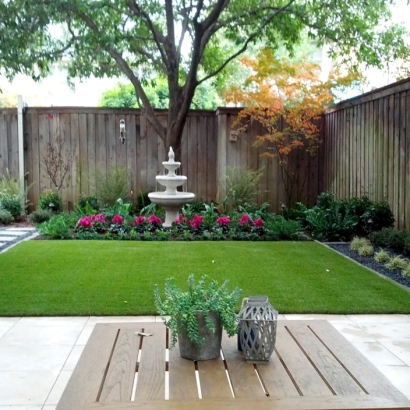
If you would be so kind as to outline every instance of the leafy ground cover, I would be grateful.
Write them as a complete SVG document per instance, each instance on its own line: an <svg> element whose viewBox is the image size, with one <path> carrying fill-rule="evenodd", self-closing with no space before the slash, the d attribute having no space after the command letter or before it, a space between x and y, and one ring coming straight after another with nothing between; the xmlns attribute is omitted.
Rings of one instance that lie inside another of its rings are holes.
<svg viewBox="0 0 410 410"><path fill-rule="evenodd" d="M184 286L190 272L198 276L205 274L221 282L229 278L233 287L237 286L242 289L242 296L266 294L276 309L283 313L410 313L410 296L409 292L357 265L331 250L315 242L156 242L110 241L48 241L37 240L22 243L0 255L0 316L25 315L146 315L155 313L153 288L155 284L163 285L167 277L174 276L178 285Z"/></svg>

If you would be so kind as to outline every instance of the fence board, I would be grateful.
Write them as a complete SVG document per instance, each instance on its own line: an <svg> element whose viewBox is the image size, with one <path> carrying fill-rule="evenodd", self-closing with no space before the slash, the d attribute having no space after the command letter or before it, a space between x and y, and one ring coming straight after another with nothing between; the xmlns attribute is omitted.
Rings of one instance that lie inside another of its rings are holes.
<svg viewBox="0 0 410 410"><path fill-rule="evenodd" d="M396 219L396 227L410 229L410 221L408 215L410 203L410 195L406 189L410 176L410 145L407 141L410 135L410 78L405 80L371 93L341 103L325 114L325 123L323 128L325 133L325 140L322 148L324 152L324 158L321 164L321 171L323 175L324 190L334 189L338 198L357 196L367 194L374 200L379 201L385 199L389 202ZM343 157L341 169L336 164L339 157ZM343 126L345 117L351 123L347 126ZM348 140L348 148L342 145Z"/></svg>

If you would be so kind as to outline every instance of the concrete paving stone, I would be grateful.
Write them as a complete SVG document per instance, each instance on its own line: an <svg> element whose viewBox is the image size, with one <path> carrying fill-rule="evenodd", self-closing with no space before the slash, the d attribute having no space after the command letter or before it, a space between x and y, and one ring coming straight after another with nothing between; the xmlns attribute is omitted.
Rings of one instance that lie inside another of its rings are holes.
<svg viewBox="0 0 410 410"><path fill-rule="evenodd" d="M402 314L375 314L371 315L367 314L365 315L346 315L354 322L360 324L366 324L387 323L410 322L410 315Z"/></svg>
<svg viewBox="0 0 410 410"><path fill-rule="evenodd" d="M387 348L390 352L395 355L402 361L407 365L410 366L410 340L408 341L403 341L392 340L388 341L381 341L381 344ZM409 381L409 394L410 392L410 379Z"/></svg>
<svg viewBox="0 0 410 410"><path fill-rule="evenodd" d="M361 353L374 365L405 365L405 363L396 355L391 352L388 348L377 342L355 342L350 343Z"/></svg>
<svg viewBox="0 0 410 410"><path fill-rule="evenodd" d="M0 405L0 410L42 410L46 409L42 406L41 405L37 406L26 405L18 406L20 405L14 406L16 405L10 406L4 406Z"/></svg>
<svg viewBox="0 0 410 410"><path fill-rule="evenodd" d="M3 247L1 246L6 245L6 242L0 242L0 247Z"/></svg>
<svg viewBox="0 0 410 410"><path fill-rule="evenodd" d="M351 323L351 322L350 318L349 320L346 315L342 315L322 314L284 314L285 318L288 320L325 320L329 321L346 322Z"/></svg>
<svg viewBox="0 0 410 410"><path fill-rule="evenodd" d="M27 344L27 340L29 340L31 345L43 345L46 350L48 345L65 345L74 346L84 327L83 325L72 325L68 324L64 326L42 325L37 325L25 324L21 325L18 323L3 336L0 340L0 346L7 345L23 345Z"/></svg>
<svg viewBox="0 0 410 410"><path fill-rule="evenodd" d="M59 376L48 397L45 403L45 405L57 405L65 389L72 374L72 371L62 371Z"/></svg>
<svg viewBox="0 0 410 410"><path fill-rule="evenodd" d="M10 330L20 319L20 317L0 317L0 338Z"/></svg>
<svg viewBox="0 0 410 410"><path fill-rule="evenodd" d="M72 349L64 365L62 370L65 371L72 371L74 370L83 351L85 347L85 345L75 345Z"/></svg>
<svg viewBox="0 0 410 410"><path fill-rule="evenodd" d="M23 346L11 345L3 345L0 349L0 369L3 371L23 371L27 370L32 371L40 370L61 371L73 347L67 345L61 346L55 345L57 346L27 345Z"/></svg>
<svg viewBox="0 0 410 410"><path fill-rule="evenodd" d="M405 395L409 395L410 389L410 366L376 366L390 381L397 389Z"/></svg>
<svg viewBox="0 0 410 410"><path fill-rule="evenodd" d="M86 325L81 332L75 344L76 346L79 345L83 345L85 346L89 339L91 335L93 330L94 330L95 324L90 324L92 325Z"/></svg>
<svg viewBox="0 0 410 410"><path fill-rule="evenodd" d="M8 241L13 241L17 239L15 236L6 236L1 235L0 238L3 241L10 242Z"/></svg>
<svg viewBox="0 0 410 410"><path fill-rule="evenodd" d="M388 323L366 324L360 324L359 326L369 334L380 341L387 341L391 340L398 341L406 341L410 342L410 322L403 322L401 323Z"/></svg>
<svg viewBox="0 0 410 410"><path fill-rule="evenodd" d="M4 235L12 235L16 237L18 237L23 236L28 234L30 232L24 231L18 231L8 230L6 231L0 231L0 237L2 237Z"/></svg>
<svg viewBox="0 0 410 410"><path fill-rule="evenodd" d="M17 227L15 228L7 228L7 231L18 231L16 232L23 231L27 231L31 232L36 230L36 228L32 227Z"/></svg>
<svg viewBox="0 0 410 410"><path fill-rule="evenodd" d="M58 377L59 373L58 371L0 371L0 406L11 406L15 405L22 406L40 406L44 404Z"/></svg>
<svg viewBox="0 0 410 410"><path fill-rule="evenodd" d="M356 342L375 342L377 341L358 325L351 323L335 322L331 322L332 326L334 326L347 340L351 342L355 341Z"/></svg>
<svg viewBox="0 0 410 410"><path fill-rule="evenodd" d="M50 326L58 326L77 325L81 325L85 326L90 317L86 316L75 316L53 317L49 317L43 316L45 317L25 317L21 318L19 325L23 326L24 325Z"/></svg>

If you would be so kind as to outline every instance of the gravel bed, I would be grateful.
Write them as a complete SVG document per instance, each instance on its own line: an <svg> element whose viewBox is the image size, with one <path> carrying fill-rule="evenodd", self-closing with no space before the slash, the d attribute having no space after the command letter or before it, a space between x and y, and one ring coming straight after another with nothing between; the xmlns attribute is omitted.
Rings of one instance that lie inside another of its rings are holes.
<svg viewBox="0 0 410 410"><path fill-rule="evenodd" d="M383 263L376 262L373 256L361 256L355 251L350 250L350 244L346 243L328 243L327 246L331 247L344 255L369 268L390 279L410 289L410 277L404 277L400 270L391 270L386 268Z"/></svg>

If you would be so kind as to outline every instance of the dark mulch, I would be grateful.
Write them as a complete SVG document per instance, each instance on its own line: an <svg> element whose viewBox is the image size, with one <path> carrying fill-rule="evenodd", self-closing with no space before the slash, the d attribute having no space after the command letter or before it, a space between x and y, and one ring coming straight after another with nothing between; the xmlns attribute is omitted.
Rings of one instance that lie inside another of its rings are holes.
<svg viewBox="0 0 410 410"><path fill-rule="evenodd" d="M404 277L400 270L391 270L386 268L383 263L376 262L373 256L361 256L355 251L350 250L350 244L342 243L338 244L332 243L326 245L336 250L346 256L371 269L388 278L406 287L410 288L410 277Z"/></svg>

